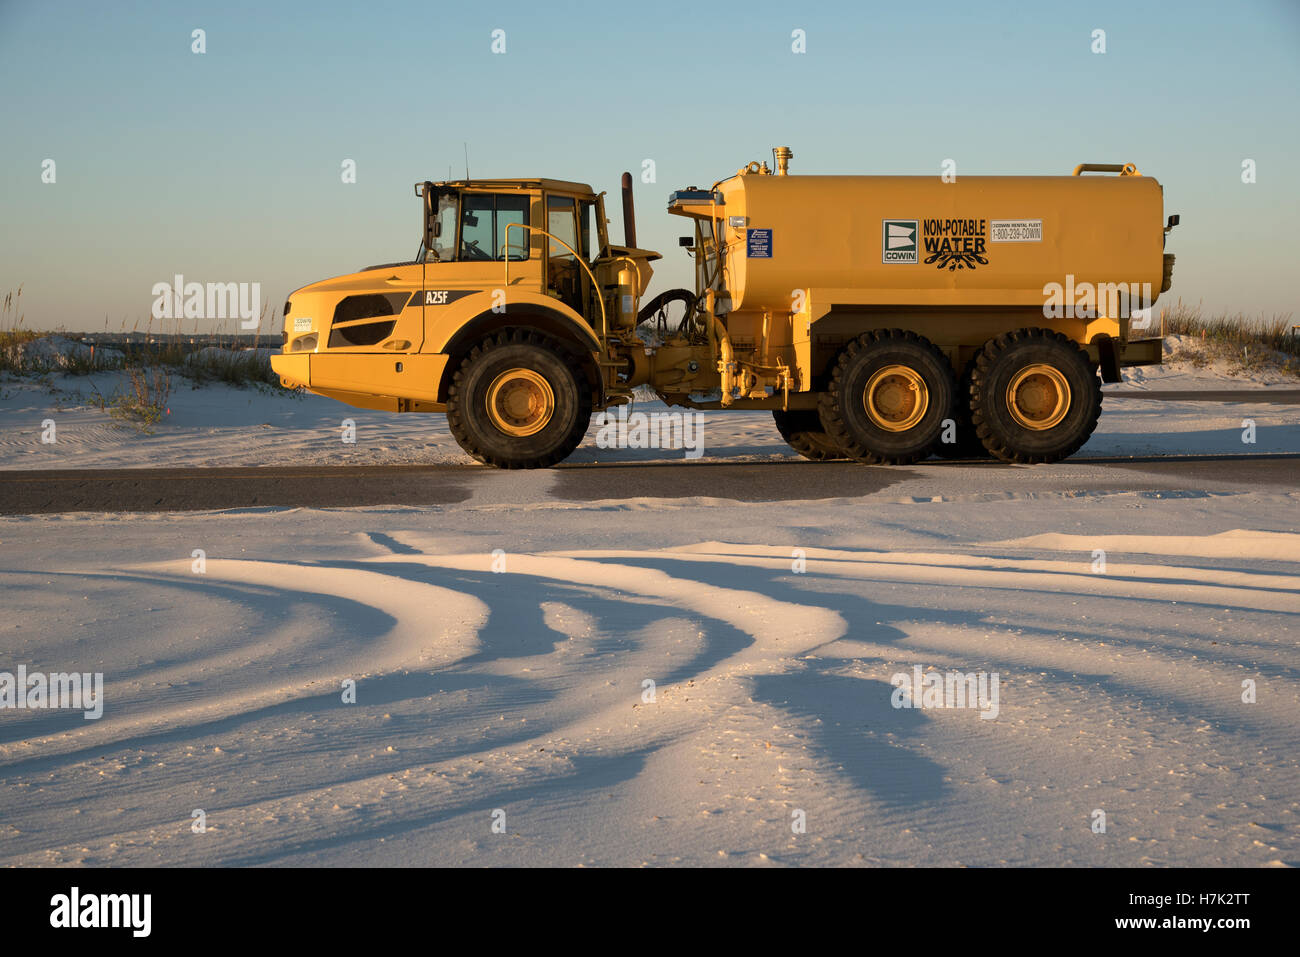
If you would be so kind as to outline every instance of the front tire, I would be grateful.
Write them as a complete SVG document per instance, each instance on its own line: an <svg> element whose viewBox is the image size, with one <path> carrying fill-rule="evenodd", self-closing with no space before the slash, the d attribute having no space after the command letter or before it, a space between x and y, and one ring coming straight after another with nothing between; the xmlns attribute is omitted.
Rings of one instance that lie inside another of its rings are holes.
<svg viewBox="0 0 1300 957"><path fill-rule="evenodd" d="M591 395L584 375L574 359L553 340L528 330L511 330L488 337L470 350L455 373L448 392L447 416L452 435L463 449L478 461L503 469L544 468L562 461L578 446L588 429L591 413Z"/></svg>
<svg viewBox="0 0 1300 957"><path fill-rule="evenodd" d="M972 418L984 447L995 457L1006 462L1029 464L1058 462L1074 453L1090 439L1100 415L1102 397L1099 379L1086 354L1067 336L1047 329L1029 328L999 336L989 342L975 359L972 374L971 399Z"/></svg>
<svg viewBox="0 0 1300 957"><path fill-rule="evenodd" d="M911 332L896 329L867 332L844 347L833 369L828 390L820 396L819 413L824 428L830 437L849 457L867 464L909 464L928 456L940 437L944 420L950 415L956 386L952 369L945 355L926 339Z"/></svg>

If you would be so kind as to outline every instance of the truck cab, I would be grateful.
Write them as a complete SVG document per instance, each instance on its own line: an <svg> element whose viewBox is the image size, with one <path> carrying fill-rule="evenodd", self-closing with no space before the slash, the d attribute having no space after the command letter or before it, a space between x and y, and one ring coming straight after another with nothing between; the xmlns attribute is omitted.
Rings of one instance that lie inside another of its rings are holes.
<svg viewBox="0 0 1300 957"><path fill-rule="evenodd" d="M284 306L284 346L271 363L284 383L360 407L398 412L447 412L460 441L478 451L499 433L517 441L564 426L564 446L578 424L551 422L558 411L580 416L631 397L619 354L635 328L638 300L649 282L658 253L610 243L603 196L582 183L550 179L470 179L415 184L424 211L421 241L413 260L382 264L306 286L291 294ZM501 371L466 410L456 379L486 351L498 352L508 346L521 364ZM499 442L480 458L498 465L539 464L558 452L539 438L517 455ZM539 351L557 360L579 395L573 402L557 402L555 382L544 382L529 365ZM480 429L491 433L483 440L473 438Z"/></svg>

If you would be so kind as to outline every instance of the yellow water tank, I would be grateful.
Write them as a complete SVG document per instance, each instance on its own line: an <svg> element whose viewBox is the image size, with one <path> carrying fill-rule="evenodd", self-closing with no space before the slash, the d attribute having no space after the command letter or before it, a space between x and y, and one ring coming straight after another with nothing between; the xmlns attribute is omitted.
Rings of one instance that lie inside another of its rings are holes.
<svg viewBox="0 0 1300 957"><path fill-rule="evenodd" d="M1114 283L1150 287L1150 302L1160 293L1163 269L1163 191L1156 179L1139 175L1009 176L961 176L948 183L938 176L816 176L743 173L718 184L724 201L716 210L727 251L723 280L732 310L788 311L796 289L814 293L821 302L977 307L1043 304L1046 286Z"/></svg>

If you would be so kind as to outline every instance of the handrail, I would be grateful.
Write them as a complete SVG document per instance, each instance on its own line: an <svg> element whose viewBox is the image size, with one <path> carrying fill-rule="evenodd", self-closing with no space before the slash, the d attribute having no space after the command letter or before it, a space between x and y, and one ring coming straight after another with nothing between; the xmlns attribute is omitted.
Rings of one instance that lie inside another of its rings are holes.
<svg viewBox="0 0 1300 957"><path fill-rule="evenodd" d="M1072 175L1077 176L1084 172L1096 172L1117 173L1123 176L1142 176L1134 163L1119 164L1104 164L1082 163L1075 167Z"/></svg>
<svg viewBox="0 0 1300 957"><path fill-rule="evenodd" d="M582 257L568 244L563 240L538 227L534 227L525 223L507 223L505 233L505 241L502 246L504 257L505 275L505 288L509 289L509 268L510 260L507 252L509 245L508 239L510 228L517 228L534 230L561 244L569 251L588 274L591 279L593 289L596 293L601 310L601 342L604 347L604 340L608 338L606 310L602 293L593 272Z"/></svg>

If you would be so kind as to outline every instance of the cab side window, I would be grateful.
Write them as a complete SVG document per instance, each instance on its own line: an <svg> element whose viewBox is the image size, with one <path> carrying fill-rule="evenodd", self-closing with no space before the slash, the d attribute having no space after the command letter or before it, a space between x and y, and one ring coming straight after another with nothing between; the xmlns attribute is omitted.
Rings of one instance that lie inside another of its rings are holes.
<svg viewBox="0 0 1300 957"><path fill-rule="evenodd" d="M580 249L578 234L577 205L574 197L554 196L548 195L546 201L548 243L547 290L579 313L583 312L583 280L575 253Z"/></svg>
<svg viewBox="0 0 1300 957"><path fill-rule="evenodd" d="M547 196L547 232L575 250L579 248L576 226L575 202L572 197ZM573 254L561 243L552 238L549 242L549 258L574 259Z"/></svg>
<svg viewBox="0 0 1300 957"><path fill-rule="evenodd" d="M501 194L467 193L462 196L459 261L503 261L507 255L512 262L529 259L529 230L517 228L506 230L511 223L528 225L530 196L518 194Z"/></svg>

